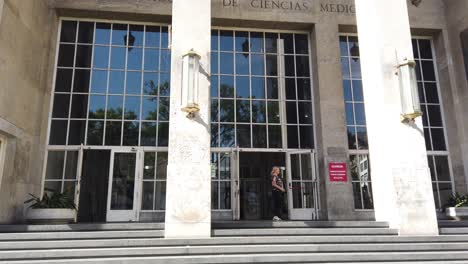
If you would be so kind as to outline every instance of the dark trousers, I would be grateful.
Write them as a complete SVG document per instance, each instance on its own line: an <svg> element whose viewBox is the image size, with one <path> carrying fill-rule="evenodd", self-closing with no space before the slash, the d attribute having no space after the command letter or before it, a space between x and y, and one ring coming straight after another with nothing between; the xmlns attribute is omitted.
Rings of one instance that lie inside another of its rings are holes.
<svg viewBox="0 0 468 264"><path fill-rule="evenodd" d="M272 192L272 199L273 197L272 203L272 207L273 215L276 216L281 217L282 211L283 200L282 197L282 192L274 190Z"/></svg>

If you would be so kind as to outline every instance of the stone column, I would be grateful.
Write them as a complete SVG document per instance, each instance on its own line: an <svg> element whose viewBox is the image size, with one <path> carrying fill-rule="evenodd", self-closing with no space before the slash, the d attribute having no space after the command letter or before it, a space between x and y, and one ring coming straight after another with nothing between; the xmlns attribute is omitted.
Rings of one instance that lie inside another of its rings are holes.
<svg viewBox="0 0 468 264"><path fill-rule="evenodd" d="M327 213L326 218L331 221L340 220L355 220L353 193L352 184L350 179L346 182L330 182L328 172L328 163L333 162L347 163L348 159L347 149L348 145L347 140L345 122L345 111L342 79L336 77L341 75L340 47L339 46L339 28L337 22L332 18L322 20L315 25L311 37L314 67L317 71L314 82L316 84L315 91L315 98L317 125L317 133L318 149L320 164L320 175L324 175L321 184L321 190L325 190L325 195L322 195L322 208L326 208Z"/></svg>
<svg viewBox="0 0 468 264"><path fill-rule="evenodd" d="M211 189L210 166L210 79L210 75L211 5L211 0L173 0L172 32L172 47L171 88L168 168L167 177L165 233L166 238L188 238L209 237L211 232ZM192 49L201 55L200 66L199 85L200 89L198 103L201 111L192 119L187 118L187 113L182 111L181 98L182 66L182 56Z"/></svg>
<svg viewBox="0 0 468 264"><path fill-rule="evenodd" d="M379 1L356 0L357 21L359 36L365 107L369 142L370 160L376 220L389 222L392 228L398 228L401 235L433 235L438 234L437 222L431 180L430 172L428 167L422 122L421 117L408 124L400 122L401 106L398 78L395 74L397 65L405 59L413 59L407 0Z"/></svg>

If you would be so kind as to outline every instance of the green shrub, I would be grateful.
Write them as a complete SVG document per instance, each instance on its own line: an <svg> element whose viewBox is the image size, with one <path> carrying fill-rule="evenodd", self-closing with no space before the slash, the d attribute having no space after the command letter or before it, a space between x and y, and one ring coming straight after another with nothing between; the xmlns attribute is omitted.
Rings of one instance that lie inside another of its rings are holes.
<svg viewBox="0 0 468 264"><path fill-rule="evenodd" d="M28 207L35 209L55 209L59 208L70 209L76 209L74 201L74 195L70 190L66 190L62 193L54 191L55 190L46 189L43 195L42 199L32 194L29 194L32 198L24 202L26 204L33 203Z"/></svg>
<svg viewBox="0 0 468 264"><path fill-rule="evenodd" d="M446 205L443 207L468 207L468 194L462 195L458 193L456 193L453 197L453 195L449 197L449 198Z"/></svg>

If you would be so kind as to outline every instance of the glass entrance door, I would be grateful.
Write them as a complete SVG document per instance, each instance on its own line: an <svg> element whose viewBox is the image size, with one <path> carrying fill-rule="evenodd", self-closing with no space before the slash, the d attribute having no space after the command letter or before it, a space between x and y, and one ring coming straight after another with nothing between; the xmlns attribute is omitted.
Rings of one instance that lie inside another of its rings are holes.
<svg viewBox="0 0 468 264"><path fill-rule="evenodd" d="M318 197L318 183L316 175L315 162L315 154L310 151L287 152L287 178L288 188L287 192L288 198L288 208L289 218L292 220L313 220L317 219Z"/></svg>
<svg viewBox="0 0 468 264"><path fill-rule="evenodd" d="M108 198L107 209L107 222L113 222L118 221L122 222L133 221L137 221L138 219L137 201L139 201L137 190L139 190L139 185L141 181L140 176L140 171L137 166L141 153L136 151L120 151L112 150L111 157Z"/></svg>

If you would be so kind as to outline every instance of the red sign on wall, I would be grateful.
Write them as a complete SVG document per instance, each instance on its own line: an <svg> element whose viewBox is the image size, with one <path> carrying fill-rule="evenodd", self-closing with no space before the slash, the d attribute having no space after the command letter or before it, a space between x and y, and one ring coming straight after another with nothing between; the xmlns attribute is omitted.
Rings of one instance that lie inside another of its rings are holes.
<svg viewBox="0 0 468 264"><path fill-rule="evenodd" d="M329 163L329 176L330 182L347 182L348 180L347 171L347 167L346 163Z"/></svg>

